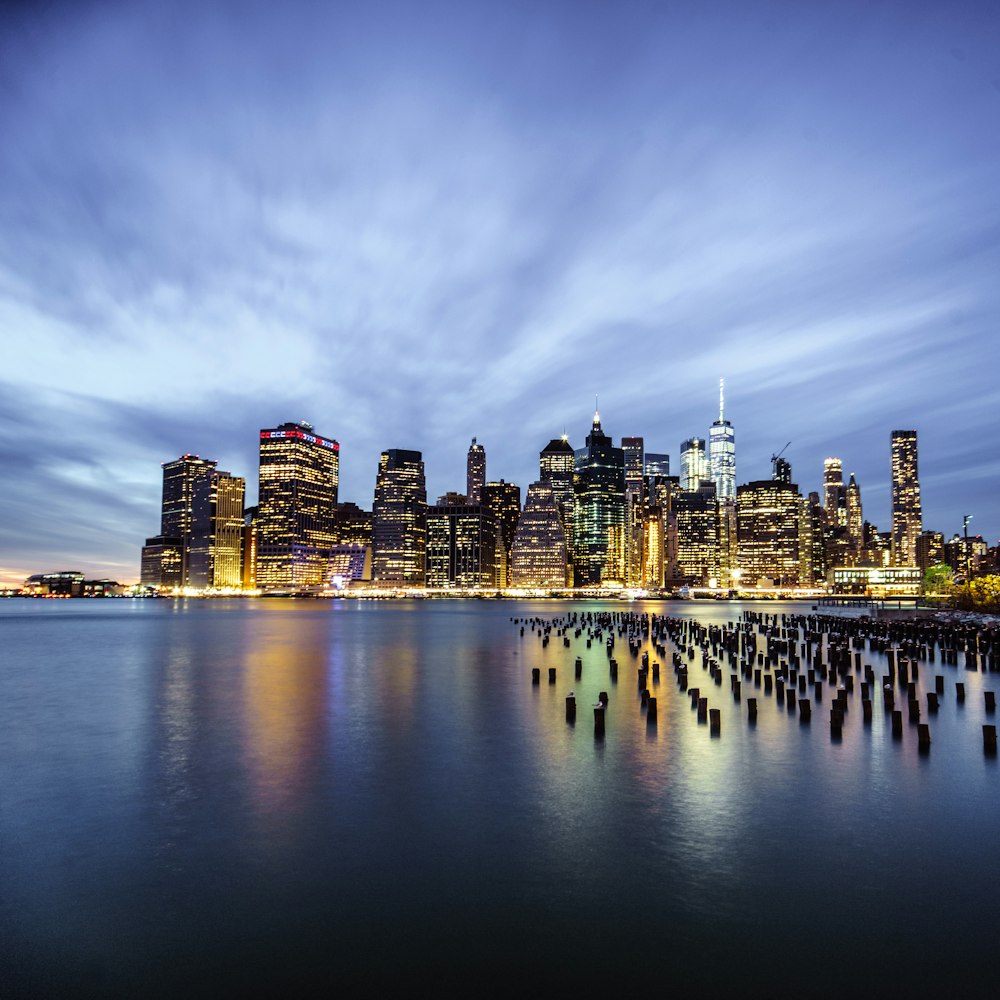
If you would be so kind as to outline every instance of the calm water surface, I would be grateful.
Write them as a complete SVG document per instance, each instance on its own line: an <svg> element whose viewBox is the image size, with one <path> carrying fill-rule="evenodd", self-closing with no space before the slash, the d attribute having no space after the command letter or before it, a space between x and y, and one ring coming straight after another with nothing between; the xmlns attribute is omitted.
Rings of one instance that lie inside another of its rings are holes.
<svg viewBox="0 0 1000 1000"><path fill-rule="evenodd" d="M695 665L690 672L723 715L718 739L699 723L665 662L657 689L659 724L650 729L640 708L634 662L619 639L620 681L610 684L605 649L522 638L510 617L590 610L654 610L719 623L739 618L740 604L536 602L6 601L0 607L0 992L11 996L287 993L309 987L382 988L427 982L440 992L473 981L524 990L555 984L672 987L750 995L834 995L853 988L996 995L993 955L1000 926L1000 773L982 750L983 690L1000 686L992 676L936 665L948 680L929 755L918 754L914 727L895 742L879 702L869 728L854 701L839 744L830 741L825 702L807 727L759 691L759 722L750 728L742 706ZM610 692L606 739L595 742L590 707L602 689ZM531 667L558 668L557 684L530 685ZM575 727L565 722L564 699L573 687L581 709ZM955 705L954 680L967 683L968 701ZM933 690L934 667L923 665L920 685ZM757 611L808 610L808 606L766 604ZM575 656L584 657L583 680L572 679ZM880 675L883 658L864 653Z"/></svg>

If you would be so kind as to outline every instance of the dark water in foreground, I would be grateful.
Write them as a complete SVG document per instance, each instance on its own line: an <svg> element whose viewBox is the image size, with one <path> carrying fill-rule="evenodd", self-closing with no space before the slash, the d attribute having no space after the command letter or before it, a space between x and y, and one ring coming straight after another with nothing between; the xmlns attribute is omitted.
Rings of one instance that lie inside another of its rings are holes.
<svg viewBox="0 0 1000 1000"><path fill-rule="evenodd" d="M634 663L619 644L620 682L609 684L606 651L520 638L509 617L590 609L667 611L719 622L739 617L740 605L465 602L10 602L0 602L0 989L6 996L289 993L309 987L371 989L427 983L440 994L468 983L527 991L555 984L784 996L840 994L844 990L995 995L1000 886L1000 773L982 751L983 689L1000 688L995 676L936 666L948 679L929 754L919 755L914 727L894 742L879 703L867 729L854 702L840 743L830 741L825 702L807 727L763 695L755 729L725 687L713 688L698 665L690 668L722 715L721 737L712 739L664 663L658 691L659 725L649 730L639 708ZM605 741L595 743L590 706L604 688L611 694ZM530 685L531 666L560 668L555 687ZM564 719L564 696L575 686L581 711L575 728ZM955 679L969 688L965 707L954 703ZM583 681L572 680L573 658L584 656ZM921 689L933 688L933 667L923 666ZM773 614L794 606L754 605ZM881 656L864 654L881 675Z"/></svg>

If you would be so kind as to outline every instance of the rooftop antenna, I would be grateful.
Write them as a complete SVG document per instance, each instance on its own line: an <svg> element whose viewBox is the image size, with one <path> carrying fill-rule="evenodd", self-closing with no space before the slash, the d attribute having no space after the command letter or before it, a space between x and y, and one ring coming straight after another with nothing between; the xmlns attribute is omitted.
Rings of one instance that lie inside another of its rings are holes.
<svg viewBox="0 0 1000 1000"><path fill-rule="evenodd" d="M719 416L719 422L724 423L724 377L720 377L719 384L719 403L720 407Z"/></svg>

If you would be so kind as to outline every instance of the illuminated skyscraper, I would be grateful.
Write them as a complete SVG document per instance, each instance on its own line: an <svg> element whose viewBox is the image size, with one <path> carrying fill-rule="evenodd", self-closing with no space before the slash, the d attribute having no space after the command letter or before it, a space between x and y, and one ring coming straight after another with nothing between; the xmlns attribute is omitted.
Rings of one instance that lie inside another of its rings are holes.
<svg viewBox="0 0 1000 1000"><path fill-rule="evenodd" d="M621 580L624 574L625 534L625 468L623 450L613 446L612 439L602 431L599 413L595 411L591 433L586 439L586 447L577 454L574 478L574 548L575 577L577 585L594 585L613 580Z"/></svg>
<svg viewBox="0 0 1000 1000"><path fill-rule="evenodd" d="M704 586L709 585L710 581L718 578L719 557L718 540L718 508L714 484L708 481L699 490L681 491L672 496L671 507L672 528L676 539L675 562L671 572L673 577Z"/></svg>
<svg viewBox="0 0 1000 1000"><path fill-rule="evenodd" d="M812 558L807 507L795 484L777 479L750 482L738 488L736 505L737 509L739 560L743 584L754 587L763 579L787 586L809 581Z"/></svg>
<svg viewBox="0 0 1000 1000"><path fill-rule="evenodd" d="M204 460L195 455L187 454L171 462L163 463L163 479L161 513L161 544L165 544L168 550L178 545L181 557L180 574L181 585L187 585L189 578L189 556L193 519L193 500L196 481L216 468L216 461Z"/></svg>
<svg viewBox="0 0 1000 1000"><path fill-rule="evenodd" d="M622 437L621 446L624 455L625 469L625 478L626 490L631 490L641 496L645 465L644 458L644 439L640 437Z"/></svg>
<svg viewBox="0 0 1000 1000"><path fill-rule="evenodd" d="M847 527L846 495L843 481L842 464L840 458L827 458L824 462L824 507L829 525L833 527Z"/></svg>
<svg viewBox="0 0 1000 1000"><path fill-rule="evenodd" d="M917 456L917 432L913 430L893 430L891 435L892 485L892 564L898 566L914 566L917 562L917 541L922 531L922 515Z"/></svg>
<svg viewBox="0 0 1000 1000"><path fill-rule="evenodd" d="M241 589L243 578L242 558L244 523L245 479L214 469L195 480L192 506L193 518L189 558L188 585L196 588Z"/></svg>
<svg viewBox="0 0 1000 1000"><path fill-rule="evenodd" d="M504 585L505 581L498 581L498 552L503 552L498 543L499 527L493 513L487 508L478 504L428 506L426 516L426 585L430 588L456 588L460 589L491 588Z"/></svg>
<svg viewBox="0 0 1000 1000"><path fill-rule="evenodd" d="M853 472L845 491L846 525L853 544L858 547L862 544L863 526L863 514L860 489Z"/></svg>
<svg viewBox="0 0 1000 1000"><path fill-rule="evenodd" d="M567 586L569 570L569 554L564 528L551 482L543 480L529 485L524 507L515 534L511 554L510 578L512 587L528 589L561 589Z"/></svg>
<svg viewBox="0 0 1000 1000"><path fill-rule="evenodd" d="M629 586L641 586L644 548L643 539L645 528L645 519L644 442L642 437L623 437L621 440L625 466L626 508L625 552L625 571L624 582Z"/></svg>
<svg viewBox="0 0 1000 1000"><path fill-rule="evenodd" d="M521 512L521 491L519 485L501 480L497 482L487 482L482 489L482 505L493 513L499 527L499 537L503 550L506 569L501 584L506 587L512 546Z"/></svg>
<svg viewBox="0 0 1000 1000"><path fill-rule="evenodd" d="M427 507L424 465L420 451L390 449L381 454L377 476L373 509L373 545L372 568L374 581L384 586L422 586L425 580L426 516Z"/></svg>
<svg viewBox="0 0 1000 1000"><path fill-rule="evenodd" d="M324 582L329 550L335 539L334 521L339 479L339 444L334 440L317 435L310 424L289 422L272 429L261 429L259 447L259 500L257 520L257 587L266 592L294 590L321 586Z"/></svg>
<svg viewBox="0 0 1000 1000"><path fill-rule="evenodd" d="M690 492L698 490L702 480L710 479L704 439L692 438L681 443L680 450L680 459L681 467L680 480L682 490Z"/></svg>
<svg viewBox="0 0 1000 1000"><path fill-rule="evenodd" d="M711 479L716 483L717 498L722 501L735 499L736 488L735 436L731 422L724 418L724 380L720 378L719 401L720 406L719 417L711 426L709 434L708 456Z"/></svg>
<svg viewBox="0 0 1000 1000"><path fill-rule="evenodd" d="M481 490L486 481L486 457L484 447L477 443L477 439L473 438L467 456L467 488L466 495L468 504L477 504L481 502Z"/></svg>
<svg viewBox="0 0 1000 1000"><path fill-rule="evenodd" d="M660 476L664 477L670 475L670 463L669 454L665 453L654 453L646 451L644 455L644 471L646 476Z"/></svg>
<svg viewBox="0 0 1000 1000"><path fill-rule="evenodd" d="M575 456L566 436L552 440L541 452L539 458L540 472L539 479L543 482L548 482L551 487L556 504L562 517L567 542L572 548L573 526Z"/></svg>

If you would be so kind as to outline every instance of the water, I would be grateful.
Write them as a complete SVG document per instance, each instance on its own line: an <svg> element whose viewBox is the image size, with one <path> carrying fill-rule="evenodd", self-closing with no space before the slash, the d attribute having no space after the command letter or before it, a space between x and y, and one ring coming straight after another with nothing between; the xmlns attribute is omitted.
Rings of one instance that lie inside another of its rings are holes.
<svg viewBox="0 0 1000 1000"><path fill-rule="evenodd" d="M461 985L683 987L714 993L833 995L850 988L991 993L1000 819L997 761L982 752L983 691L994 677L936 665L948 680L929 755L919 755L913 726L896 742L879 703L867 728L855 695L840 743L830 741L825 701L807 727L760 692L756 728L729 694L695 664L691 677L722 712L721 736L712 739L664 663L658 689L659 725L648 729L639 705L634 661L619 641L620 683L610 684L605 649L520 636L510 617L590 610L664 611L719 623L739 617L739 604L586 604L582 602L18 601L0 601L0 981L7 996L238 994L344 987L362 991L427 983L439 992ZM610 692L606 739L595 742L590 707L602 689ZM571 687L578 693L578 722L566 724L563 700ZM967 684L966 706L954 703L954 680ZM753 607L771 613L805 608L770 603ZM921 666L921 686L932 689L934 668ZM575 656L585 659L582 681L572 679ZM531 667L542 667L543 684L531 686ZM556 686L545 684L549 665L559 669ZM882 657L864 653L881 675Z"/></svg>

